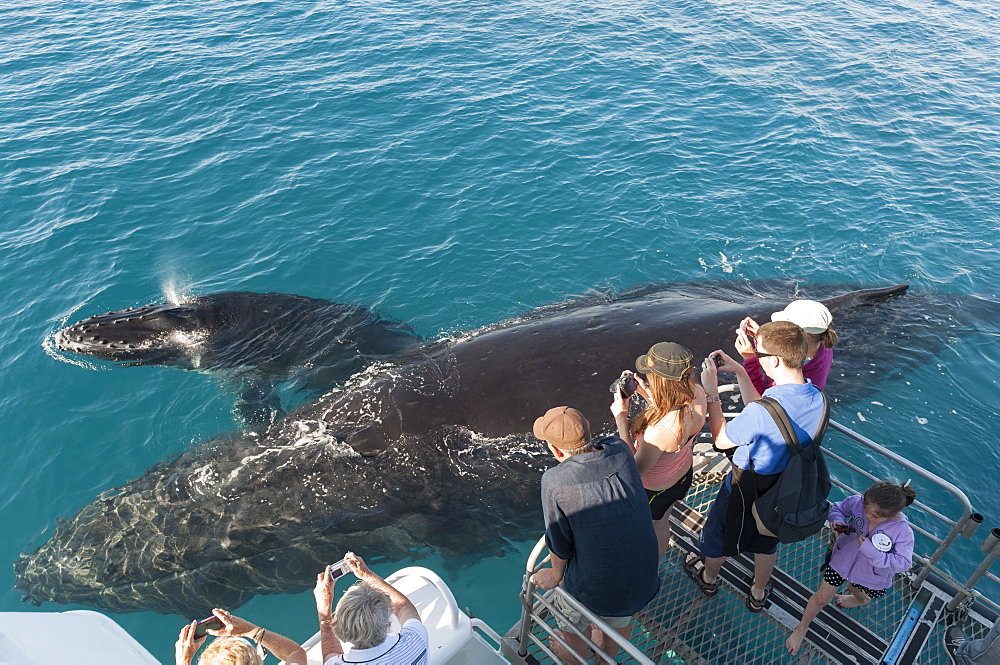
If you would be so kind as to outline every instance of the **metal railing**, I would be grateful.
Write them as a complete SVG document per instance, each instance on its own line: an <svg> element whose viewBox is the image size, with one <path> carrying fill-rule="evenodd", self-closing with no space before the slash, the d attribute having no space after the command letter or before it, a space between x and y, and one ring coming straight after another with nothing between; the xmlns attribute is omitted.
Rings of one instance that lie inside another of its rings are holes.
<svg viewBox="0 0 1000 665"><path fill-rule="evenodd" d="M524 662L528 654L529 645L532 644L554 662L562 661L536 633L547 635L549 640L554 640L581 665L585 665L588 660L586 654L580 654L571 648L558 631L571 633L577 637L604 662L612 663L616 660L593 641L589 636L572 625L552 602L558 596L582 615L604 636L604 644L609 640L629 655L629 661L647 665L655 665L644 653L598 616L594 614L560 586L542 594L532 580L532 575L543 567L550 559L547 555L539 560L546 547L544 536L535 545L528 559L521 594L522 613L517 632L517 658ZM547 621L546 613L557 622L558 630Z"/></svg>
<svg viewBox="0 0 1000 665"><path fill-rule="evenodd" d="M954 519L919 501L914 501L913 506L923 514L945 525L949 530L943 538L924 528L911 522L911 526L915 532L935 543L937 547L930 556L913 555L922 566L911 582L912 588L918 589L932 571L951 583L957 590L948 606L949 611L954 611L969 598L978 597L1000 611L1000 606L975 592L974 587L984 577L1000 585L1000 578L989 572L989 568L1000 554L1000 529L993 529L979 549L986 555L981 564L963 585L937 566L939 562L958 537L971 539L984 520L983 515L973 511L971 503L965 493L955 485L831 418L829 428L844 435L888 460L948 492L959 502L962 512L960 517ZM827 458L874 482L882 479L865 470L833 451L828 445L824 445L824 452ZM833 483L848 493L862 494L865 490L852 487L834 477ZM720 392L739 392L736 383L720 386ZM736 413L726 413L726 417L734 417Z"/></svg>
<svg viewBox="0 0 1000 665"><path fill-rule="evenodd" d="M911 579L911 587L915 590L920 588L932 572L943 582L952 596L946 608L951 613L964 611L977 599L1000 613L1000 605L977 592L974 588L983 577L1000 584L1000 579L988 570L1000 555L1000 528L993 528L980 547L985 556L980 564L963 585L937 565L959 537L971 539L984 520L982 515L975 512L966 494L957 486L838 422L830 420L830 429L850 439L899 467L948 493L958 502L961 516L953 517L920 501L914 501L911 507L934 522L924 525L911 523L914 532L934 543L931 555L913 554L919 565ZM605 637L604 644L612 643L624 650L632 661L645 664L654 662L560 587L541 594L530 577L548 561L548 556L540 560L546 545L543 538L536 544L529 557L521 593L522 612L516 635L516 654L511 650L512 659L525 663L530 648L556 662L560 661L547 642L557 643L581 664L586 662L585 655L574 653L552 624L557 620L559 630L577 635L604 662L613 662L612 658L592 641L589 636L571 626L553 604L553 600L558 596L588 619ZM826 458L872 482L883 479L823 445ZM831 471L833 483L848 494L862 494L866 487L856 488L850 484L850 474L836 474ZM942 528L934 528L933 523L941 524L948 532L941 537ZM721 391L734 390L736 385L720 386ZM730 419L736 413L725 413Z"/></svg>

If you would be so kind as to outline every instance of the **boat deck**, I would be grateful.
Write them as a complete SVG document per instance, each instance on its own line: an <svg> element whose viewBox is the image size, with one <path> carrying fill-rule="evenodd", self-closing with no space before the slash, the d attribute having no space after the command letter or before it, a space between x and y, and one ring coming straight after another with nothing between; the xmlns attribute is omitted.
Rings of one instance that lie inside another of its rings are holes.
<svg viewBox="0 0 1000 665"><path fill-rule="evenodd" d="M727 459L707 456L683 505L676 504L672 518L674 543L660 564L661 591L655 599L634 618L632 643L654 663L690 663L699 665L797 663L841 663L901 665L910 663L945 664L949 662L941 641L948 621L958 620L971 640L985 635L996 616L991 608L980 606L957 615L945 610L956 589L931 574L915 591L910 587L915 574L898 575L888 594L864 607L845 610L830 604L812 623L805 641L796 656L788 655L783 642L798 623L808 598L822 581L821 566L829 545L829 532L825 528L819 535L797 544L780 546L769 604L760 615L746 610L745 602L752 575L752 558L744 555L730 559L723 568L719 594L705 597L684 572L682 565L687 552L696 550L697 534L729 466ZM534 641L529 645L527 662L553 662ZM555 625L550 613L536 603L535 612L549 626ZM508 649L517 650L517 625L505 637ZM531 631L538 641L546 641L545 629L536 624ZM634 662L634 658L622 651L617 662Z"/></svg>

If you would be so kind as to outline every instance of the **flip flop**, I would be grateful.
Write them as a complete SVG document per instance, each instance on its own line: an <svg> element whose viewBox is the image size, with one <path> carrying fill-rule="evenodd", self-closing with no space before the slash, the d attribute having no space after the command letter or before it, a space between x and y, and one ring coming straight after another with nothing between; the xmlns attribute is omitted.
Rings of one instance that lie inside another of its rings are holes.
<svg viewBox="0 0 1000 665"><path fill-rule="evenodd" d="M772 589L772 583L768 582L763 591L763 598L759 601L753 597L752 591L753 587L753 583L752 581L747 593L746 606L749 611L756 613L760 613L765 607Z"/></svg>
<svg viewBox="0 0 1000 665"><path fill-rule="evenodd" d="M683 566L684 571L698 587L703 594L707 596L714 596L718 591L718 582L709 584L704 580L703 573L705 568L703 559L691 551L685 559Z"/></svg>

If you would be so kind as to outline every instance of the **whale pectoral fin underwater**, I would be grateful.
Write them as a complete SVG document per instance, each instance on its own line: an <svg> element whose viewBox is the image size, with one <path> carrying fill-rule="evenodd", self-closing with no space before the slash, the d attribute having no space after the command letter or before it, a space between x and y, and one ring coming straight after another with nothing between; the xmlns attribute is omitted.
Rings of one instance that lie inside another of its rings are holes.
<svg viewBox="0 0 1000 665"><path fill-rule="evenodd" d="M274 384L264 381L256 381L246 380L239 389L237 399L234 405L234 411L238 419L248 431L263 432L286 414Z"/></svg>

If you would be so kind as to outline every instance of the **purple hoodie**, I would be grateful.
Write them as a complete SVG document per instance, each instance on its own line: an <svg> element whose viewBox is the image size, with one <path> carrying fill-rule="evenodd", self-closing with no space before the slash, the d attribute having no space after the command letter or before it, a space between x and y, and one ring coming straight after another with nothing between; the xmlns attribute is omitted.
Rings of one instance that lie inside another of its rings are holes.
<svg viewBox="0 0 1000 665"><path fill-rule="evenodd" d="M850 582L874 590L887 589L892 583L893 574L907 571L912 565L914 535L905 515L901 513L881 523L871 533L864 513L862 496L854 495L832 505L828 519L831 523L840 522L854 528L854 533L838 536L829 565L839 574ZM858 545L859 534L866 536L862 546Z"/></svg>

